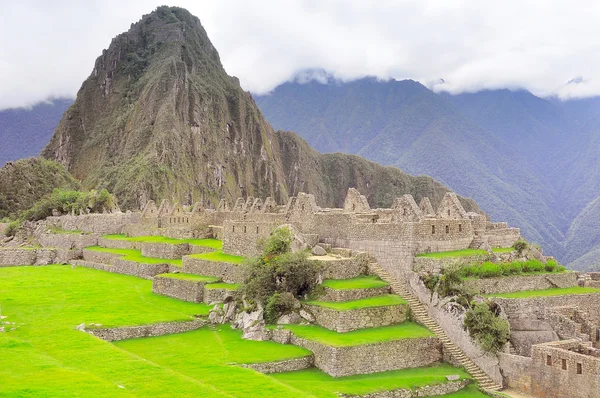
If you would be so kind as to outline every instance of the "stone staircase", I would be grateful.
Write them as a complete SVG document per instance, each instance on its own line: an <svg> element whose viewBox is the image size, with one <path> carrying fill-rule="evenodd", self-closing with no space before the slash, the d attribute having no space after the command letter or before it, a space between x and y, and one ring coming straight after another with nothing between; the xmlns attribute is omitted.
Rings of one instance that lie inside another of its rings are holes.
<svg viewBox="0 0 600 398"><path fill-rule="evenodd" d="M371 263L368 268L383 280L389 283L394 293L399 295L405 299L408 303L412 312L414 320L422 324L428 328L437 336L444 347L452 356L458 362L468 371L484 390L491 391L499 391L503 388L494 381L484 372L468 357L464 353L448 336L444 330L430 317L426 308L414 295L404 283L401 283L393 277L379 265L376 263Z"/></svg>

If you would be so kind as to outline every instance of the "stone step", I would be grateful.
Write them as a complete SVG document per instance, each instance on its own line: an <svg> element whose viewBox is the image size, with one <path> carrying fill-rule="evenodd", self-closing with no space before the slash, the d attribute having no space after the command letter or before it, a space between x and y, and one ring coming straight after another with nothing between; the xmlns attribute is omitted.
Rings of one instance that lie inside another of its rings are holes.
<svg viewBox="0 0 600 398"><path fill-rule="evenodd" d="M390 283L393 291L404 298L408 303L415 319L427 327L437 336L439 340L450 353L473 377L483 389L490 391L499 391L502 387L495 382L470 359L464 353L449 337L441 327L430 317L426 308L409 290L406 285L402 284L394 278L378 264L374 263L369 265L371 271L379 276L383 280Z"/></svg>

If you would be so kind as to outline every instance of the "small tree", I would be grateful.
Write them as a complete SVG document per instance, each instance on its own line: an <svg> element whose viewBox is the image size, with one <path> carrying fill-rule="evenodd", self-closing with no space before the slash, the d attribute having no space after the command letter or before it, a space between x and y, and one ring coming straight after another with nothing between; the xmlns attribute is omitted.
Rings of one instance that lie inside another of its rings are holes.
<svg viewBox="0 0 600 398"><path fill-rule="evenodd" d="M472 338L477 341L484 351L495 353L499 350L508 342L510 335L510 328L508 322L499 316L499 308L493 303L476 303L472 308L468 310L465 316L464 324Z"/></svg>
<svg viewBox="0 0 600 398"><path fill-rule="evenodd" d="M523 253L528 247L529 246L527 242L523 239L518 239L513 245L513 247L517 252L520 257Z"/></svg>

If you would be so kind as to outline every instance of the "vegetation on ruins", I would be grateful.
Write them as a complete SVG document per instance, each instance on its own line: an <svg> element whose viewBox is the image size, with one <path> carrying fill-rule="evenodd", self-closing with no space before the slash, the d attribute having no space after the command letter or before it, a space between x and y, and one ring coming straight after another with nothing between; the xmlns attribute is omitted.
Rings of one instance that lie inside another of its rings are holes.
<svg viewBox="0 0 600 398"><path fill-rule="evenodd" d="M471 337L477 341L483 350L494 353L501 349L508 341L510 336L510 329L508 321L500 316L500 309L494 302L484 302L482 303L474 303L472 307L466 312L464 323Z"/></svg>
<svg viewBox="0 0 600 398"><path fill-rule="evenodd" d="M518 239L513 245L513 248L516 250L518 255L522 255L525 250L529 247L529 245L526 240L522 239Z"/></svg>
<svg viewBox="0 0 600 398"><path fill-rule="evenodd" d="M235 264L241 264L244 260L244 258L240 256L228 254L218 250L212 252L196 254L190 255L190 257L210 261L223 262Z"/></svg>
<svg viewBox="0 0 600 398"><path fill-rule="evenodd" d="M50 216L55 212L63 215L73 213L100 213L106 210L113 210L116 206L116 200L107 190L103 189L99 191L93 190L87 192L74 190L55 188L50 194L45 196L40 199L30 208L20 213L17 219L10 224L6 232L7 235L13 235L20 226L26 221L36 221L44 219Z"/></svg>
<svg viewBox="0 0 600 398"><path fill-rule="evenodd" d="M292 308L296 299L309 294L316 285L321 267L320 263L308 259L308 253L303 251L292 253L291 248L293 236L288 227L281 227L274 230L269 237L260 242L261 250L261 256L246 261L243 265L245 274L242 291L246 298L262 305L265 309L265 320L270 323L274 322L279 314L283 314Z"/></svg>
<svg viewBox="0 0 600 398"><path fill-rule="evenodd" d="M19 217L20 213L33 207L36 202L48 195L55 189L74 190L80 189L79 183L66 170L62 165L56 162L40 158L30 158L8 163L0 169L0 212L0 219L15 220Z"/></svg>
<svg viewBox="0 0 600 398"><path fill-rule="evenodd" d="M587 287L573 286L575 287L561 288L554 288L539 290L517 291L519 292L501 293L490 294L486 296L492 297L505 298L525 298L544 297L565 295L576 294L582 294L599 293L600 289L591 287Z"/></svg>
<svg viewBox="0 0 600 398"><path fill-rule="evenodd" d="M468 265L463 266L459 268L458 273L461 278L486 278L519 275L546 273L557 273L566 271L565 267L560 265L553 259L548 260L544 263L535 259L523 261L499 262L500 263L485 262Z"/></svg>

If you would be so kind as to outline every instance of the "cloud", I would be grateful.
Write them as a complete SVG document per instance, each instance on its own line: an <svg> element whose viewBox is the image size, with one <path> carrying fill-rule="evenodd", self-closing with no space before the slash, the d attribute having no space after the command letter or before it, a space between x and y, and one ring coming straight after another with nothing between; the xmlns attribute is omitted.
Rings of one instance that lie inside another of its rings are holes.
<svg viewBox="0 0 600 398"><path fill-rule="evenodd" d="M597 22L600 18L600 1L580 0L575 4L562 0L506 0L501 2L454 0L379 0L375 2L344 0L290 0L280 1L252 0L181 0L168 3L186 8L199 17L220 54L227 72L238 77L243 87L255 93L266 93L279 84L312 69L324 70L342 81L370 75L383 79L415 79L437 91L460 92L499 88L525 88L537 95L570 98L600 95L600 38L597 34ZM91 73L95 59L117 34L127 30L131 24L153 10L158 4L144 0L89 2L73 0L24 0L20 2L4 0L0 5L0 108L23 106L51 97L74 96L84 79ZM566 84L576 78L577 84Z"/></svg>

